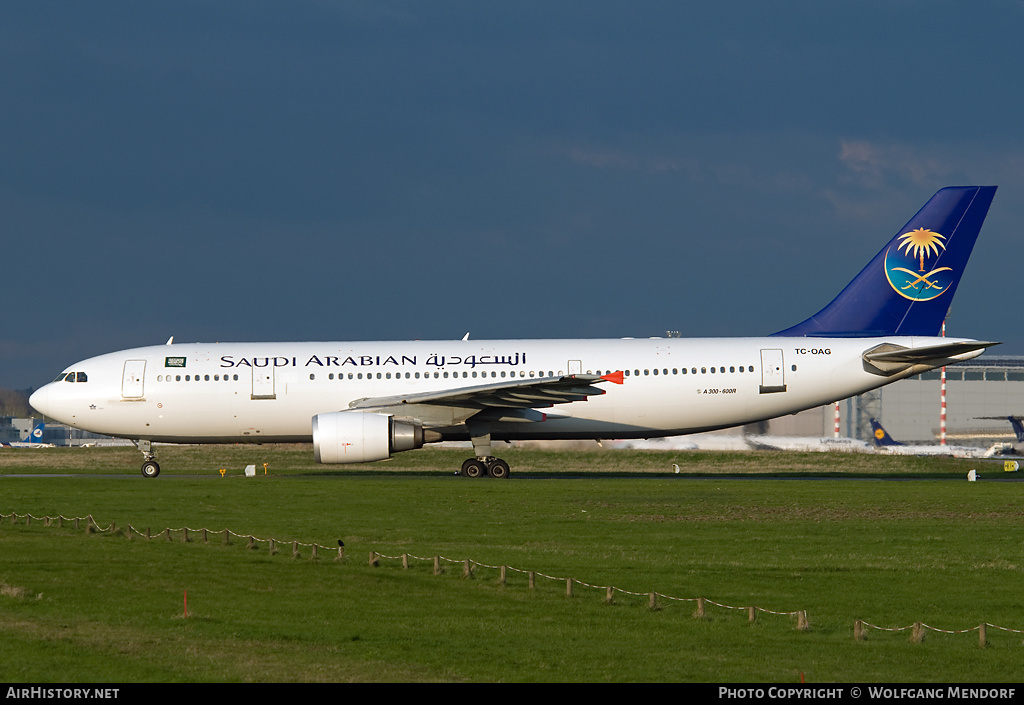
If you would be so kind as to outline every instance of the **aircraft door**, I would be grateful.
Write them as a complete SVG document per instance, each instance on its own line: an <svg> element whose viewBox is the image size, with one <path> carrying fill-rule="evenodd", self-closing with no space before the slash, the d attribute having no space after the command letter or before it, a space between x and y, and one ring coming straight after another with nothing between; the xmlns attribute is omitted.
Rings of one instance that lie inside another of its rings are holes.
<svg viewBox="0 0 1024 705"><path fill-rule="evenodd" d="M124 365L122 383L122 398L127 399L140 399L144 397L144 376L146 364L146 360L127 360Z"/></svg>
<svg viewBox="0 0 1024 705"><path fill-rule="evenodd" d="M580 374L582 373L582 362L579 360L568 360L567 365L567 374L571 375Z"/></svg>
<svg viewBox="0 0 1024 705"><path fill-rule="evenodd" d="M784 366L783 349L761 349L761 368L762 380L760 388L760 394L770 393L785 392L786 388L784 373Z"/></svg>
<svg viewBox="0 0 1024 705"><path fill-rule="evenodd" d="M252 370L252 390L251 399L255 400L260 399L276 399L274 367L268 366L266 367L254 367Z"/></svg>

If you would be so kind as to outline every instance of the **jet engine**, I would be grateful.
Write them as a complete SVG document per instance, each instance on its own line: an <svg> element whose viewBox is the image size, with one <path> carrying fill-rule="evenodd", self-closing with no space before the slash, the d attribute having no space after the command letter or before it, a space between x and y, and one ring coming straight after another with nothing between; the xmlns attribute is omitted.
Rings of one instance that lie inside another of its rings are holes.
<svg viewBox="0 0 1024 705"><path fill-rule="evenodd" d="M317 462L327 464L361 463L387 459L394 453L421 448L424 441L423 426L394 420L392 416L384 414L352 411L322 413L313 417L312 424L314 451Z"/></svg>

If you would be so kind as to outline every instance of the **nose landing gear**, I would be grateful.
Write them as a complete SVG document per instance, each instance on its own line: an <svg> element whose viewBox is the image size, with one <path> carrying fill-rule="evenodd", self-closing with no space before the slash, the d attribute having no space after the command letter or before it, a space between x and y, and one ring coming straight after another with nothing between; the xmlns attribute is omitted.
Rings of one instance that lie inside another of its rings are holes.
<svg viewBox="0 0 1024 705"><path fill-rule="evenodd" d="M155 454L152 450L152 445L150 440L141 439L138 441L132 441L143 455L143 462L141 468L141 472L144 477L150 478L154 478L158 476L160 472L160 466L156 461Z"/></svg>

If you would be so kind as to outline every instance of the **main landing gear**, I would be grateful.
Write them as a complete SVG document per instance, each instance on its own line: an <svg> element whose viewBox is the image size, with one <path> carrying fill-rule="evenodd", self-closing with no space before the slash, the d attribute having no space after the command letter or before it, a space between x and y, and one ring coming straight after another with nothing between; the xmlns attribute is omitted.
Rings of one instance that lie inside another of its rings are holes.
<svg viewBox="0 0 1024 705"><path fill-rule="evenodd" d="M499 458L491 457L483 458L470 458L463 463L461 470L461 475L465 477L476 478L487 476L499 479L504 479L509 477L510 473L510 468L507 462Z"/></svg>
<svg viewBox="0 0 1024 705"><path fill-rule="evenodd" d="M152 443L148 440L141 439L138 441L132 441L143 455L143 462L141 468L141 472L144 477L150 478L154 478L158 476L160 472L160 466L156 461L155 454L152 450Z"/></svg>
<svg viewBox="0 0 1024 705"><path fill-rule="evenodd" d="M465 477L476 478L487 476L498 479L507 479L510 474L510 468L507 462L491 455L491 441L490 426L486 421L482 422L471 420L467 425L473 443L475 456L467 460L462 464L461 475Z"/></svg>

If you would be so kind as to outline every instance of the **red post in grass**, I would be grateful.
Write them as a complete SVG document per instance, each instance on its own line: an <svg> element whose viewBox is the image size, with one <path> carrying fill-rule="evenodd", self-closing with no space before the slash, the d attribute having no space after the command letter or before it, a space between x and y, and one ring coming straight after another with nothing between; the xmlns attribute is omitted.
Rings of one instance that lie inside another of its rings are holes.
<svg viewBox="0 0 1024 705"><path fill-rule="evenodd" d="M186 618L188 617L187 598L187 589L185 589L184 592L184 615L182 615Z"/></svg>

